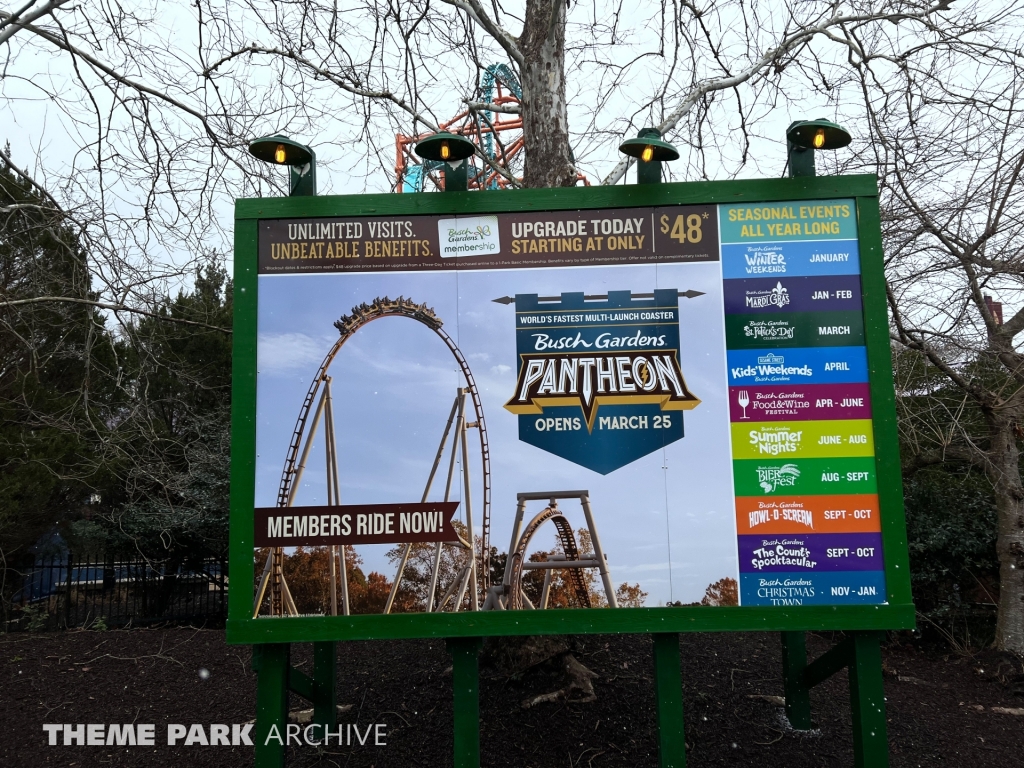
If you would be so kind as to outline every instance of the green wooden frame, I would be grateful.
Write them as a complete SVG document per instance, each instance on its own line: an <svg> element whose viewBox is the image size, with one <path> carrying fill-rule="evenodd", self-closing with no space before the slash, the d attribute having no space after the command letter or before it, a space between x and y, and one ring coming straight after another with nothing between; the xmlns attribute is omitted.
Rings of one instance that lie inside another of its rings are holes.
<svg viewBox="0 0 1024 768"><path fill-rule="evenodd" d="M511 635L736 631L889 630L914 628L915 610L912 602L902 490L876 176L872 174L791 179L684 183L611 187L404 195L387 194L352 196L246 199L236 201L235 224L230 576L227 642L242 644L437 637L458 638ZM467 214L697 204L797 201L840 197L856 199L866 336L888 603L880 605L773 607L686 607L470 612L464 613L252 618L253 585L257 300L257 227L259 219L439 214Z"/></svg>

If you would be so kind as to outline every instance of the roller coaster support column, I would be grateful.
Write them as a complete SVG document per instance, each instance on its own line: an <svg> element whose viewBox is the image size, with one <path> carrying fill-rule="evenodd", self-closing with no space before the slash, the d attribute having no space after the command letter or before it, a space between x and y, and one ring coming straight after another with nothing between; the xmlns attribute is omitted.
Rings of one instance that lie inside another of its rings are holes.
<svg viewBox="0 0 1024 768"><path fill-rule="evenodd" d="M450 638L445 642L453 661L453 674L452 678L453 694L454 744L454 768L479 768L480 761L479 706L479 676L478 655L482 645L481 638Z"/></svg>
<svg viewBox="0 0 1024 768"><path fill-rule="evenodd" d="M617 608L617 600L608 565L593 517L588 493L580 496L581 505L585 515L591 537L591 543L594 549L594 554L598 561L599 570L606 593L606 598L611 608Z"/></svg>
<svg viewBox="0 0 1024 768"><path fill-rule="evenodd" d="M654 633L653 642L659 742L659 768L685 768L686 764L679 637L679 633Z"/></svg>

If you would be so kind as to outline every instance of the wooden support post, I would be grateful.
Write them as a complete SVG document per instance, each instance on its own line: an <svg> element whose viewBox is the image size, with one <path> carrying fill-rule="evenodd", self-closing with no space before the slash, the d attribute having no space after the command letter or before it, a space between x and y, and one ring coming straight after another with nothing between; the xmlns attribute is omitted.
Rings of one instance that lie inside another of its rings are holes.
<svg viewBox="0 0 1024 768"><path fill-rule="evenodd" d="M253 665L257 675L257 706L254 745L254 768L280 768L284 765L288 702L289 644L265 644L253 647ZM281 739L267 737L275 725Z"/></svg>
<svg viewBox="0 0 1024 768"><path fill-rule="evenodd" d="M653 642L659 742L659 768L685 768L686 763L680 656L679 644L680 640L678 633L654 633Z"/></svg>
<svg viewBox="0 0 1024 768"><path fill-rule="evenodd" d="M853 658L852 639L848 637L807 665L804 672L804 684L809 688L814 687L851 664Z"/></svg>
<svg viewBox="0 0 1024 768"><path fill-rule="evenodd" d="M313 643L313 663L314 705L313 722L321 726L318 737L322 738L327 727L334 728L337 721L336 696L336 644L333 640Z"/></svg>
<svg viewBox="0 0 1024 768"><path fill-rule="evenodd" d="M454 768L479 768L480 761L479 708L479 678L478 655L482 645L481 638L451 638L445 642L453 661L453 674Z"/></svg>
<svg viewBox="0 0 1024 768"><path fill-rule="evenodd" d="M803 631L781 632L783 651L783 676L786 714L790 724L795 730L810 730L812 726L809 695L810 689L803 676L807 665L806 652L806 637Z"/></svg>
<svg viewBox="0 0 1024 768"><path fill-rule="evenodd" d="M850 692L853 726L854 764L856 768L888 768L889 762L885 705L879 632L854 632L851 638L851 657L849 671Z"/></svg>

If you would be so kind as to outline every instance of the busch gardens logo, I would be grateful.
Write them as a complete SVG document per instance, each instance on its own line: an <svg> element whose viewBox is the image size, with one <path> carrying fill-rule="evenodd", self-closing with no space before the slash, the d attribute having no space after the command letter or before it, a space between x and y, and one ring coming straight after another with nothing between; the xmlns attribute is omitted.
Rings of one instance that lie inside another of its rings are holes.
<svg viewBox="0 0 1024 768"><path fill-rule="evenodd" d="M678 293L675 289L633 296L629 291L613 291L599 301L585 300L582 293L568 293L545 299L532 294L515 296L519 364L515 392L504 408L519 416L520 439L573 462L605 474L683 437L682 411L696 407L701 401L688 390L679 360L679 318Z"/></svg>

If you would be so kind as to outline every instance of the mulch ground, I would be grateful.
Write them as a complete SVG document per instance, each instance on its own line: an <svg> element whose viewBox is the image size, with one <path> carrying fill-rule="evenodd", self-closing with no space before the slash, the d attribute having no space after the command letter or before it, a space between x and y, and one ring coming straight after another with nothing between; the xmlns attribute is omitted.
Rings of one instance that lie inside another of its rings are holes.
<svg viewBox="0 0 1024 768"><path fill-rule="evenodd" d="M251 767L253 747L166 746L167 723L244 723L254 718L255 680L248 647L225 645L222 630L172 629L0 635L0 765L11 768L46 766ZM514 678L482 669L481 714L482 765L491 767L642 768L658 766L650 638L642 636L599 636L577 639L576 658L599 676L593 681L597 698L589 703L558 701L524 709L521 702L564 686L560 664L550 661ZM848 683L844 671L812 691L815 731L793 732L773 698L783 694L778 635L750 634L683 635L682 646L688 766L836 767L853 765ZM892 766L948 766L1020 767L1024 762L1024 716L1000 713L995 708L1024 709L1024 670L1018 658L988 650L965 656L922 650L914 644L893 642L884 651ZM452 760L451 660L440 641L339 643L338 703L352 705L341 717L342 723L386 723L386 745L290 749L288 766L449 766ZM43 723L134 723L156 724L155 747L48 746ZM812 658L825 650L838 638L812 635L807 641ZM296 647L292 664L309 669L309 647ZM293 696L293 709L308 706Z"/></svg>

